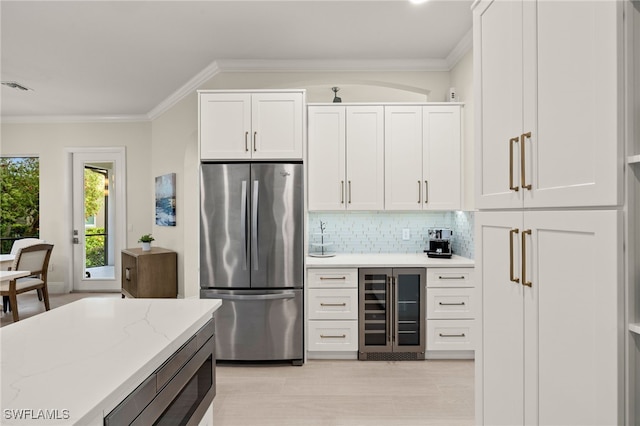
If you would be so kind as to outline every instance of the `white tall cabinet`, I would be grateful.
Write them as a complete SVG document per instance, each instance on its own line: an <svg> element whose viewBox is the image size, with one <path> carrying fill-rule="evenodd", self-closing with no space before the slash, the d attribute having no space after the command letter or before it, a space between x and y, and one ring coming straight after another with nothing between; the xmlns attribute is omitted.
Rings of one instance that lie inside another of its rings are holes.
<svg viewBox="0 0 640 426"><path fill-rule="evenodd" d="M622 37L623 33L623 2L597 2L486 0L474 6L474 60L477 109L476 130L476 207L481 210L476 217L476 265L481 283L482 305L481 323L482 337L476 353L476 423L492 425L543 424L582 425L625 424L624 314L623 243L623 121L624 109Z"/></svg>

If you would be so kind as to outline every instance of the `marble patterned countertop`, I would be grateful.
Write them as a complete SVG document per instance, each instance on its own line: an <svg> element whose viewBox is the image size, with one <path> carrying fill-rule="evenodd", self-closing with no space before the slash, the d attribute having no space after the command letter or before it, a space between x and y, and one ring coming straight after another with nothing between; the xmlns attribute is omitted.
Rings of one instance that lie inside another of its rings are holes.
<svg viewBox="0 0 640 426"><path fill-rule="evenodd" d="M429 258L426 253L384 253L354 254L341 254L339 253L332 257L324 257L324 258L308 256L306 259L306 268L334 268L338 267L345 268L372 267L424 267L428 268L441 267L474 267L475 263L474 260L455 255L449 259Z"/></svg>
<svg viewBox="0 0 640 426"><path fill-rule="evenodd" d="M0 328L1 357L0 362L1 390L0 401L2 425L47 425L72 424L83 425L102 424L103 418L211 318L221 304L221 300L201 299L146 299L86 298Z"/></svg>

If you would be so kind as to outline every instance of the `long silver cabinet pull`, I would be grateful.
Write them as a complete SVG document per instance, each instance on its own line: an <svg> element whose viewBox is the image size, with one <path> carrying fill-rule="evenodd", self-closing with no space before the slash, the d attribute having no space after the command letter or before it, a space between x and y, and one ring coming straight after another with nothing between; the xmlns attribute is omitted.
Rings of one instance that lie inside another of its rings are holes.
<svg viewBox="0 0 640 426"><path fill-rule="evenodd" d="M530 287L532 287L532 282L526 280L526 262L527 258L526 253L526 240L525 236L528 235L532 235L532 230L530 229L528 230L523 230L522 235L522 285Z"/></svg>
<svg viewBox="0 0 640 426"><path fill-rule="evenodd" d="M447 303L439 302L439 305L444 306L464 306L465 304L465 302L453 303Z"/></svg>
<svg viewBox="0 0 640 426"><path fill-rule="evenodd" d="M424 203L427 204L429 200L429 189L428 182L429 181L425 180L425 194Z"/></svg>
<svg viewBox="0 0 640 426"><path fill-rule="evenodd" d="M340 335L320 335L321 338L346 338L346 335L344 334Z"/></svg>
<svg viewBox="0 0 640 426"><path fill-rule="evenodd" d="M348 184L348 203L351 204L351 182L349 179Z"/></svg>
<svg viewBox="0 0 640 426"><path fill-rule="evenodd" d="M248 144L248 136L249 132L247 130L245 133L245 151L247 152L249 151Z"/></svg>
<svg viewBox="0 0 640 426"><path fill-rule="evenodd" d="M340 185L341 191L341 204L344 204L344 191L345 193L344 186L344 181L341 181Z"/></svg>
<svg viewBox="0 0 640 426"><path fill-rule="evenodd" d="M256 143L257 137L257 131L255 131L253 137L253 151L256 152L257 150L257 141Z"/></svg>
<svg viewBox="0 0 640 426"><path fill-rule="evenodd" d="M320 303L320 306L328 306L332 307L339 306L346 306L346 303Z"/></svg>
<svg viewBox="0 0 640 426"><path fill-rule="evenodd" d="M418 180L418 199L417 203L420 204L421 202L421 181Z"/></svg>
<svg viewBox="0 0 640 426"><path fill-rule="evenodd" d="M515 277L514 270L514 235L519 234L519 229L513 229L509 231L510 249L509 254L510 252L510 281L517 283L521 280L517 277Z"/></svg>
<svg viewBox="0 0 640 426"><path fill-rule="evenodd" d="M346 276L341 276L343 277L320 277L320 280L346 280Z"/></svg>
<svg viewBox="0 0 640 426"><path fill-rule="evenodd" d="M465 337L465 333L455 334L447 334L439 333L439 336L442 337Z"/></svg>
<svg viewBox="0 0 640 426"><path fill-rule="evenodd" d="M517 137L509 139L509 189L517 192L519 189L518 185L514 185L513 180L514 182L513 175L513 145L514 143L518 143L520 137Z"/></svg>
<svg viewBox="0 0 640 426"><path fill-rule="evenodd" d="M252 262L254 270L259 270L258 235L258 212L259 190L259 181L255 180L253 183L252 212Z"/></svg>
<svg viewBox="0 0 640 426"><path fill-rule="evenodd" d="M532 184L526 184L525 161L525 139L531 139L531 132L526 133L522 134L520 138L521 142L521 186L523 189L532 190Z"/></svg>
<svg viewBox="0 0 640 426"><path fill-rule="evenodd" d="M246 232L247 226L247 181L242 181L241 190L241 219L240 223L241 229L241 237L243 244L243 253L244 265L243 269L246 270L247 268L248 254L248 245Z"/></svg>
<svg viewBox="0 0 640 426"><path fill-rule="evenodd" d="M443 280L450 280L457 279L455 280L461 279L465 279L465 276L438 276L438 279Z"/></svg>

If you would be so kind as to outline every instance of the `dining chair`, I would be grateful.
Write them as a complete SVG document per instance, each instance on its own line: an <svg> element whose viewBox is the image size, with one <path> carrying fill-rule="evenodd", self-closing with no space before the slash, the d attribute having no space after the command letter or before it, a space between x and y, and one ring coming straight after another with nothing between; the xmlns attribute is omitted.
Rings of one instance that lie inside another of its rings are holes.
<svg viewBox="0 0 640 426"><path fill-rule="evenodd" d="M15 240L12 245L11 251L10 254L15 256L20 249L31 245L45 243L45 240L36 238L23 238L21 239Z"/></svg>
<svg viewBox="0 0 640 426"><path fill-rule="evenodd" d="M0 283L0 295L4 296L8 296L14 323L19 320L17 299L17 295L26 292L41 289L46 311L50 310L47 282L47 276L49 260L54 246L51 244L42 243L28 246L19 249L11 269L12 270L30 271L30 276Z"/></svg>

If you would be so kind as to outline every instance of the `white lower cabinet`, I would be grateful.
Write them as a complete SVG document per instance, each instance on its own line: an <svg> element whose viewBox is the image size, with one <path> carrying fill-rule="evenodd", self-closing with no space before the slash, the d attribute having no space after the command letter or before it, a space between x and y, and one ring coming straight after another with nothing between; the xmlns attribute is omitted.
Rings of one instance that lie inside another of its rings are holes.
<svg viewBox="0 0 640 426"><path fill-rule="evenodd" d="M624 424L623 408L620 403L624 391L623 356L624 341L620 326L623 312L621 211L523 211L481 212L476 214L476 246L483 249L476 252L476 266L481 284L482 338L477 341L476 360L476 408L477 424L496 425L540 424L571 425L607 425Z"/></svg>
<svg viewBox="0 0 640 426"><path fill-rule="evenodd" d="M474 268L427 268L427 325L426 329L427 335L426 353L428 358L473 358L474 354L476 329L475 320L479 311L477 307L478 299L474 276Z"/></svg>
<svg viewBox="0 0 640 426"><path fill-rule="evenodd" d="M346 268L330 269L319 268L315 269L308 269L307 274L308 299L307 306L308 317L307 348L309 358L356 358L358 349L358 270L354 268Z"/></svg>

